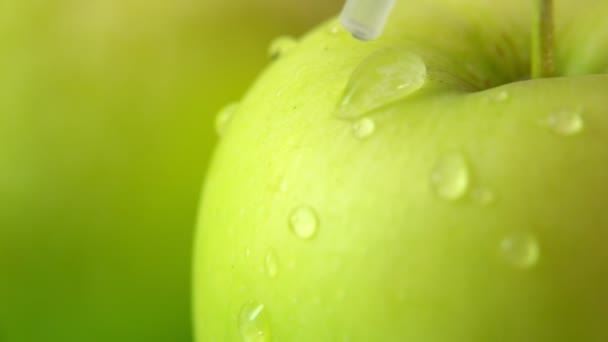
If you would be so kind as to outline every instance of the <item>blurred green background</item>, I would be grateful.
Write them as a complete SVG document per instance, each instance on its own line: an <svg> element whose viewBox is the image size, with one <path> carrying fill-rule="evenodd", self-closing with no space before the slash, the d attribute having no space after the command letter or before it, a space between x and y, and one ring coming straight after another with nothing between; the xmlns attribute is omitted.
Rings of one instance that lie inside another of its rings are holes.
<svg viewBox="0 0 608 342"><path fill-rule="evenodd" d="M0 342L59 341L190 341L190 266L191 242L200 186L215 138L213 130L214 114L226 103L238 99L267 61L266 48L271 39L282 34L299 35L339 11L342 0L279 1L269 0L6 0L0 2Z"/></svg>

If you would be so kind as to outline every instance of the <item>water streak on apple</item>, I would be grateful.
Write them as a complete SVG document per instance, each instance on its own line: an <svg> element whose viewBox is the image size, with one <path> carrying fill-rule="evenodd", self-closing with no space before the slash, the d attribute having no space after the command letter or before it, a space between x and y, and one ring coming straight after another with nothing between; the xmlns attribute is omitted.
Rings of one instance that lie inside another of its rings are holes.
<svg viewBox="0 0 608 342"><path fill-rule="evenodd" d="M241 337L244 342L267 342L271 341L270 322L265 309L265 306L255 301L251 301L243 306L239 315L239 326Z"/></svg>
<svg viewBox="0 0 608 342"><path fill-rule="evenodd" d="M453 201L462 198L468 191L470 180L468 166L464 156L459 151L442 156L436 164L431 174L431 184L437 196L444 200Z"/></svg>
<svg viewBox="0 0 608 342"><path fill-rule="evenodd" d="M265 257L265 270L267 274L270 278L274 278L277 276L278 272L278 258L276 254L273 249L268 249L268 250Z"/></svg>
<svg viewBox="0 0 608 342"><path fill-rule="evenodd" d="M316 233L318 228L318 219L314 209L305 206L297 208L293 211L289 219L289 224L292 231L298 238L303 239L309 239L313 237Z"/></svg>
<svg viewBox="0 0 608 342"><path fill-rule="evenodd" d="M535 237L527 233L515 233L503 239L500 244L500 251L505 261L512 266L523 269L529 269L537 264L540 256L540 247L538 242Z"/></svg>
<svg viewBox="0 0 608 342"><path fill-rule="evenodd" d="M276 38L270 43L268 51L268 55L273 59L277 59L285 56L291 51L298 45L298 41L294 38L290 36L281 36Z"/></svg>
<svg viewBox="0 0 608 342"><path fill-rule="evenodd" d="M340 118L357 118L382 107L405 98L415 93L425 85L427 78L427 68L425 63L419 55L399 49L391 48L386 48L372 54L362 61L353 72L341 99L336 114Z"/></svg>

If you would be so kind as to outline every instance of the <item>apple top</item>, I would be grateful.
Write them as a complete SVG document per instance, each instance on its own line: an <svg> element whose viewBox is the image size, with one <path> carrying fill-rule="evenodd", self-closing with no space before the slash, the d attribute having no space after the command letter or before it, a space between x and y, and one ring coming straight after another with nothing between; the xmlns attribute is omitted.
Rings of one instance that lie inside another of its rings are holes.
<svg viewBox="0 0 608 342"><path fill-rule="evenodd" d="M394 7L396 0L347 0L340 16L340 21L351 34L357 39L365 41L372 40L380 36L383 30L389 15Z"/></svg>

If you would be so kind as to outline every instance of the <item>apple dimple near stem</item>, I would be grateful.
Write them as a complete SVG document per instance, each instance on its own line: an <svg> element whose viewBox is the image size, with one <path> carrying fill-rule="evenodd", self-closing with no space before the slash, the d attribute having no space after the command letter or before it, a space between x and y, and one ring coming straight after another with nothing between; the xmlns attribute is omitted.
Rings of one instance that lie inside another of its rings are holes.
<svg viewBox="0 0 608 342"><path fill-rule="evenodd" d="M554 76L555 70L554 21L554 4L553 0L534 0L534 10L532 26L531 49L531 78L542 78ZM368 41L377 38L381 33L388 17L395 3L395 0L372 1L366 0L355 1L355 0L347 1L341 14L340 19L344 26L350 31L354 38L364 41Z"/></svg>
<svg viewBox="0 0 608 342"><path fill-rule="evenodd" d="M384 48L372 53L364 59L353 71L336 109L335 116L342 119L356 119L399 101L413 97L417 95L438 90L461 91L483 90L483 81L466 72L458 74L447 71L446 63L436 58L432 58L433 51L418 51L414 48L403 48ZM368 127L370 122L366 122Z"/></svg>

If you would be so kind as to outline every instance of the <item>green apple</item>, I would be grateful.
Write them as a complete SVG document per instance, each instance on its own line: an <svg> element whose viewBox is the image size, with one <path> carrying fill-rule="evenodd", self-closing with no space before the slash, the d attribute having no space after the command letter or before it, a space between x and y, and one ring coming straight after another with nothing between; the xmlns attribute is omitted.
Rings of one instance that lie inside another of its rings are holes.
<svg viewBox="0 0 608 342"><path fill-rule="evenodd" d="M280 32L299 32L324 16L321 10L303 14L282 2L282 13L272 1L233 1L149 0L37 1L5 0L0 5L0 342L190 341L190 260L193 229L202 174L216 135L212 127L214 113L227 101L237 98L267 59L266 44ZM241 56L248 54L248 63L241 63Z"/></svg>
<svg viewBox="0 0 608 342"><path fill-rule="evenodd" d="M530 79L532 1L450 0L416 1L399 1L382 38L368 43L356 41L333 20L313 31L266 69L241 102L215 151L205 186L195 247L195 332L197 341L510 341L608 341L608 290L608 213L605 200L608 196L608 40L607 2L599 0L570 1L556 0L555 78Z"/></svg>

